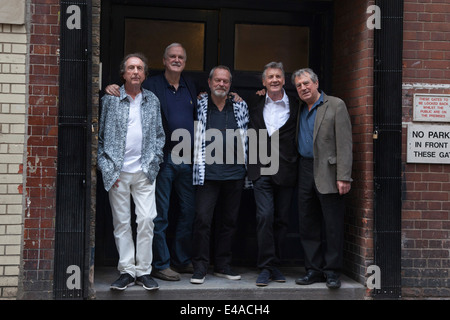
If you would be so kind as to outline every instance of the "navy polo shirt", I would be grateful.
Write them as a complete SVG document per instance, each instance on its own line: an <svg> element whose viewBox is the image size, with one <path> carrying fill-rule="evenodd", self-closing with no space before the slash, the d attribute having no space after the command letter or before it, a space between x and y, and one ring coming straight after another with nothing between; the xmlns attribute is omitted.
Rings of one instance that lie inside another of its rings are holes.
<svg viewBox="0 0 450 320"><path fill-rule="evenodd" d="M165 95L167 103L168 111L166 117L168 124L170 136L174 130L182 128L189 131L191 139L191 145L193 145L194 131L194 102L183 78L180 78L179 86L177 90L166 81ZM180 142L178 141L171 141L171 148Z"/></svg>
<svg viewBox="0 0 450 320"><path fill-rule="evenodd" d="M299 131L298 144L298 148L299 154L303 157L312 159L314 157L313 150L313 143L314 125L317 112L317 108L323 103L323 91L318 101L314 104L310 111L305 103L303 104L300 112Z"/></svg>

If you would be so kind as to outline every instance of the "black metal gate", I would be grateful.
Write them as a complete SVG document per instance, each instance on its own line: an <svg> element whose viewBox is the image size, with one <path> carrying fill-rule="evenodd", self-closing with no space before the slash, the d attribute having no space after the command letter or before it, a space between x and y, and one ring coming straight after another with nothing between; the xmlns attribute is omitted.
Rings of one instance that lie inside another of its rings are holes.
<svg viewBox="0 0 450 320"><path fill-rule="evenodd" d="M375 289L373 293L375 298L399 298L401 294L401 190L402 180L401 176L402 132L402 59L403 37L403 0L379 0L375 3L381 10L381 29L375 29L374 40L374 175L375 202L374 209L374 236L375 264L381 269L381 288Z"/></svg>
<svg viewBox="0 0 450 320"><path fill-rule="evenodd" d="M60 67L58 131L58 152L55 239L54 282L54 299L82 299L87 297L89 254L88 246L90 201L91 133L91 21L91 0L61 0L60 5Z"/></svg>

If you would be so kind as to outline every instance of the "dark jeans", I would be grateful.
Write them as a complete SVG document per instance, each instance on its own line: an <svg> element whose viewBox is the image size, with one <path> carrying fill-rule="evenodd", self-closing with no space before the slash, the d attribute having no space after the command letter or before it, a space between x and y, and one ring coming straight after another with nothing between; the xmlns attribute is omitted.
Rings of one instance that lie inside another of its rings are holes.
<svg viewBox="0 0 450 320"><path fill-rule="evenodd" d="M258 268L262 268L279 265L280 261L280 254L287 234L292 197L294 188L290 187L280 186L273 183L271 177L267 176L262 176L253 182L254 195L256 204L257 237L258 247L257 264Z"/></svg>
<svg viewBox="0 0 450 320"><path fill-rule="evenodd" d="M216 269L220 269L231 264L232 254L232 247L233 237L235 232L244 180L235 180L222 181L214 180L205 180L204 185L197 186L196 195L196 215L193 234L193 256L192 260L194 269L206 273L208 269L210 258L210 239L213 217L215 218L214 247L214 264ZM215 217L214 216L215 211L217 213Z"/></svg>
<svg viewBox="0 0 450 320"><path fill-rule="evenodd" d="M177 165L173 163L169 155L158 174L156 182L156 196L157 216L154 220L153 257L153 265L155 269L160 270L168 268L171 264L175 266L185 266L191 262L191 249L193 222L195 215L195 189L192 183L192 166L188 164L181 164ZM179 203L180 212L176 215L177 221L170 221L170 223L176 224L176 227L171 249L170 251L166 239L166 232L169 224L169 211L172 189L176 192Z"/></svg>
<svg viewBox="0 0 450 320"><path fill-rule="evenodd" d="M334 272L339 274L342 267L343 258L342 257L344 234L344 220L345 206L344 197L337 193L329 194L323 194L319 193L315 185L313 173L313 160L301 158L299 162L298 191L298 200L300 231L301 242L305 253L305 268L325 272L323 273Z"/></svg>

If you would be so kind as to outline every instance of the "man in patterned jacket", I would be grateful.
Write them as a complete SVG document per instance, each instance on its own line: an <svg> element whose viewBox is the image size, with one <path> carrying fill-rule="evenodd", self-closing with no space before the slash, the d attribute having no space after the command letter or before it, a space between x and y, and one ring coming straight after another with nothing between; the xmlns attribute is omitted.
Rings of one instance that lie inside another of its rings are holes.
<svg viewBox="0 0 450 320"><path fill-rule="evenodd" d="M155 180L159 170L159 166L163 158L163 148L165 141L165 136L162 124L159 100L153 93L141 87L142 83L145 79L148 72L148 67L145 56L138 54L131 54L126 56L121 64L121 74L124 83L120 89L120 97L105 95L102 99L102 109L99 132L98 153L98 166L102 173L105 188L108 192L113 216L114 235L119 256L118 269L121 275L110 287L114 290L124 290L136 282L148 290L158 289L158 285L150 276L152 269L152 245L154 224L153 220L156 216L155 191ZM136 249L133 239L130 222L131 212L130 194L134 200L137 226Z"/></svg>
<svg viewBox="0 0 450 320"><path fill-rule="evenodd" d="M229 96L232 77L229 68L225 66L217 66L211 70L208 81L211 93L207 95L202 95L198 103L198 120L196 128L194 146L194 183L197 187L196 194L196 215L193 233L193 262L194 272L190 283L199 284L203 283L208 270L209 262L210 235L214 213L218 212L215 218L214 275L232 280L240 280L240 276L232 271L230 266L232 257L231 253L232 241L235 232L241 197L246 174L247 138L247 129L249 118L247 105L244 101L240 102L233 102Z"/></svg>

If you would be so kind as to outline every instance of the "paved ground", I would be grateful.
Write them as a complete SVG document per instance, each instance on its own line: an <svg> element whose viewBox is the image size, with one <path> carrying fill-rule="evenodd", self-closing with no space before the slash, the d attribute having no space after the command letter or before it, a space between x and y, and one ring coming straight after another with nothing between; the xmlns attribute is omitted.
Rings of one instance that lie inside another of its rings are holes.
<svg viewBox="0 0 450 320"><path fill-rule="evenodd" d="M295 280L305 272L302 268L281 268L287 280L285 283L270 282L267 287L257 287L255 283L258 273L256 269L248 268L235 268L234 270L242 276L241 280L234 281L216 277L211 272L207 275L204 284L196 285L190 283L191 274L182 274L181 281L166 281L155 279L160 286L159 290L147 291L138 285L131 286L124 291L120 292L110 290L109 286L119 276L115 268L95 268L95 282L96 300L126 300L130 299L145 300L359 300L364 299L365 287L361 284L343 275L341 279L342 285L340 289L331 290L326 287L325 283L317 283L307 286L295 285Z"/></svg>

